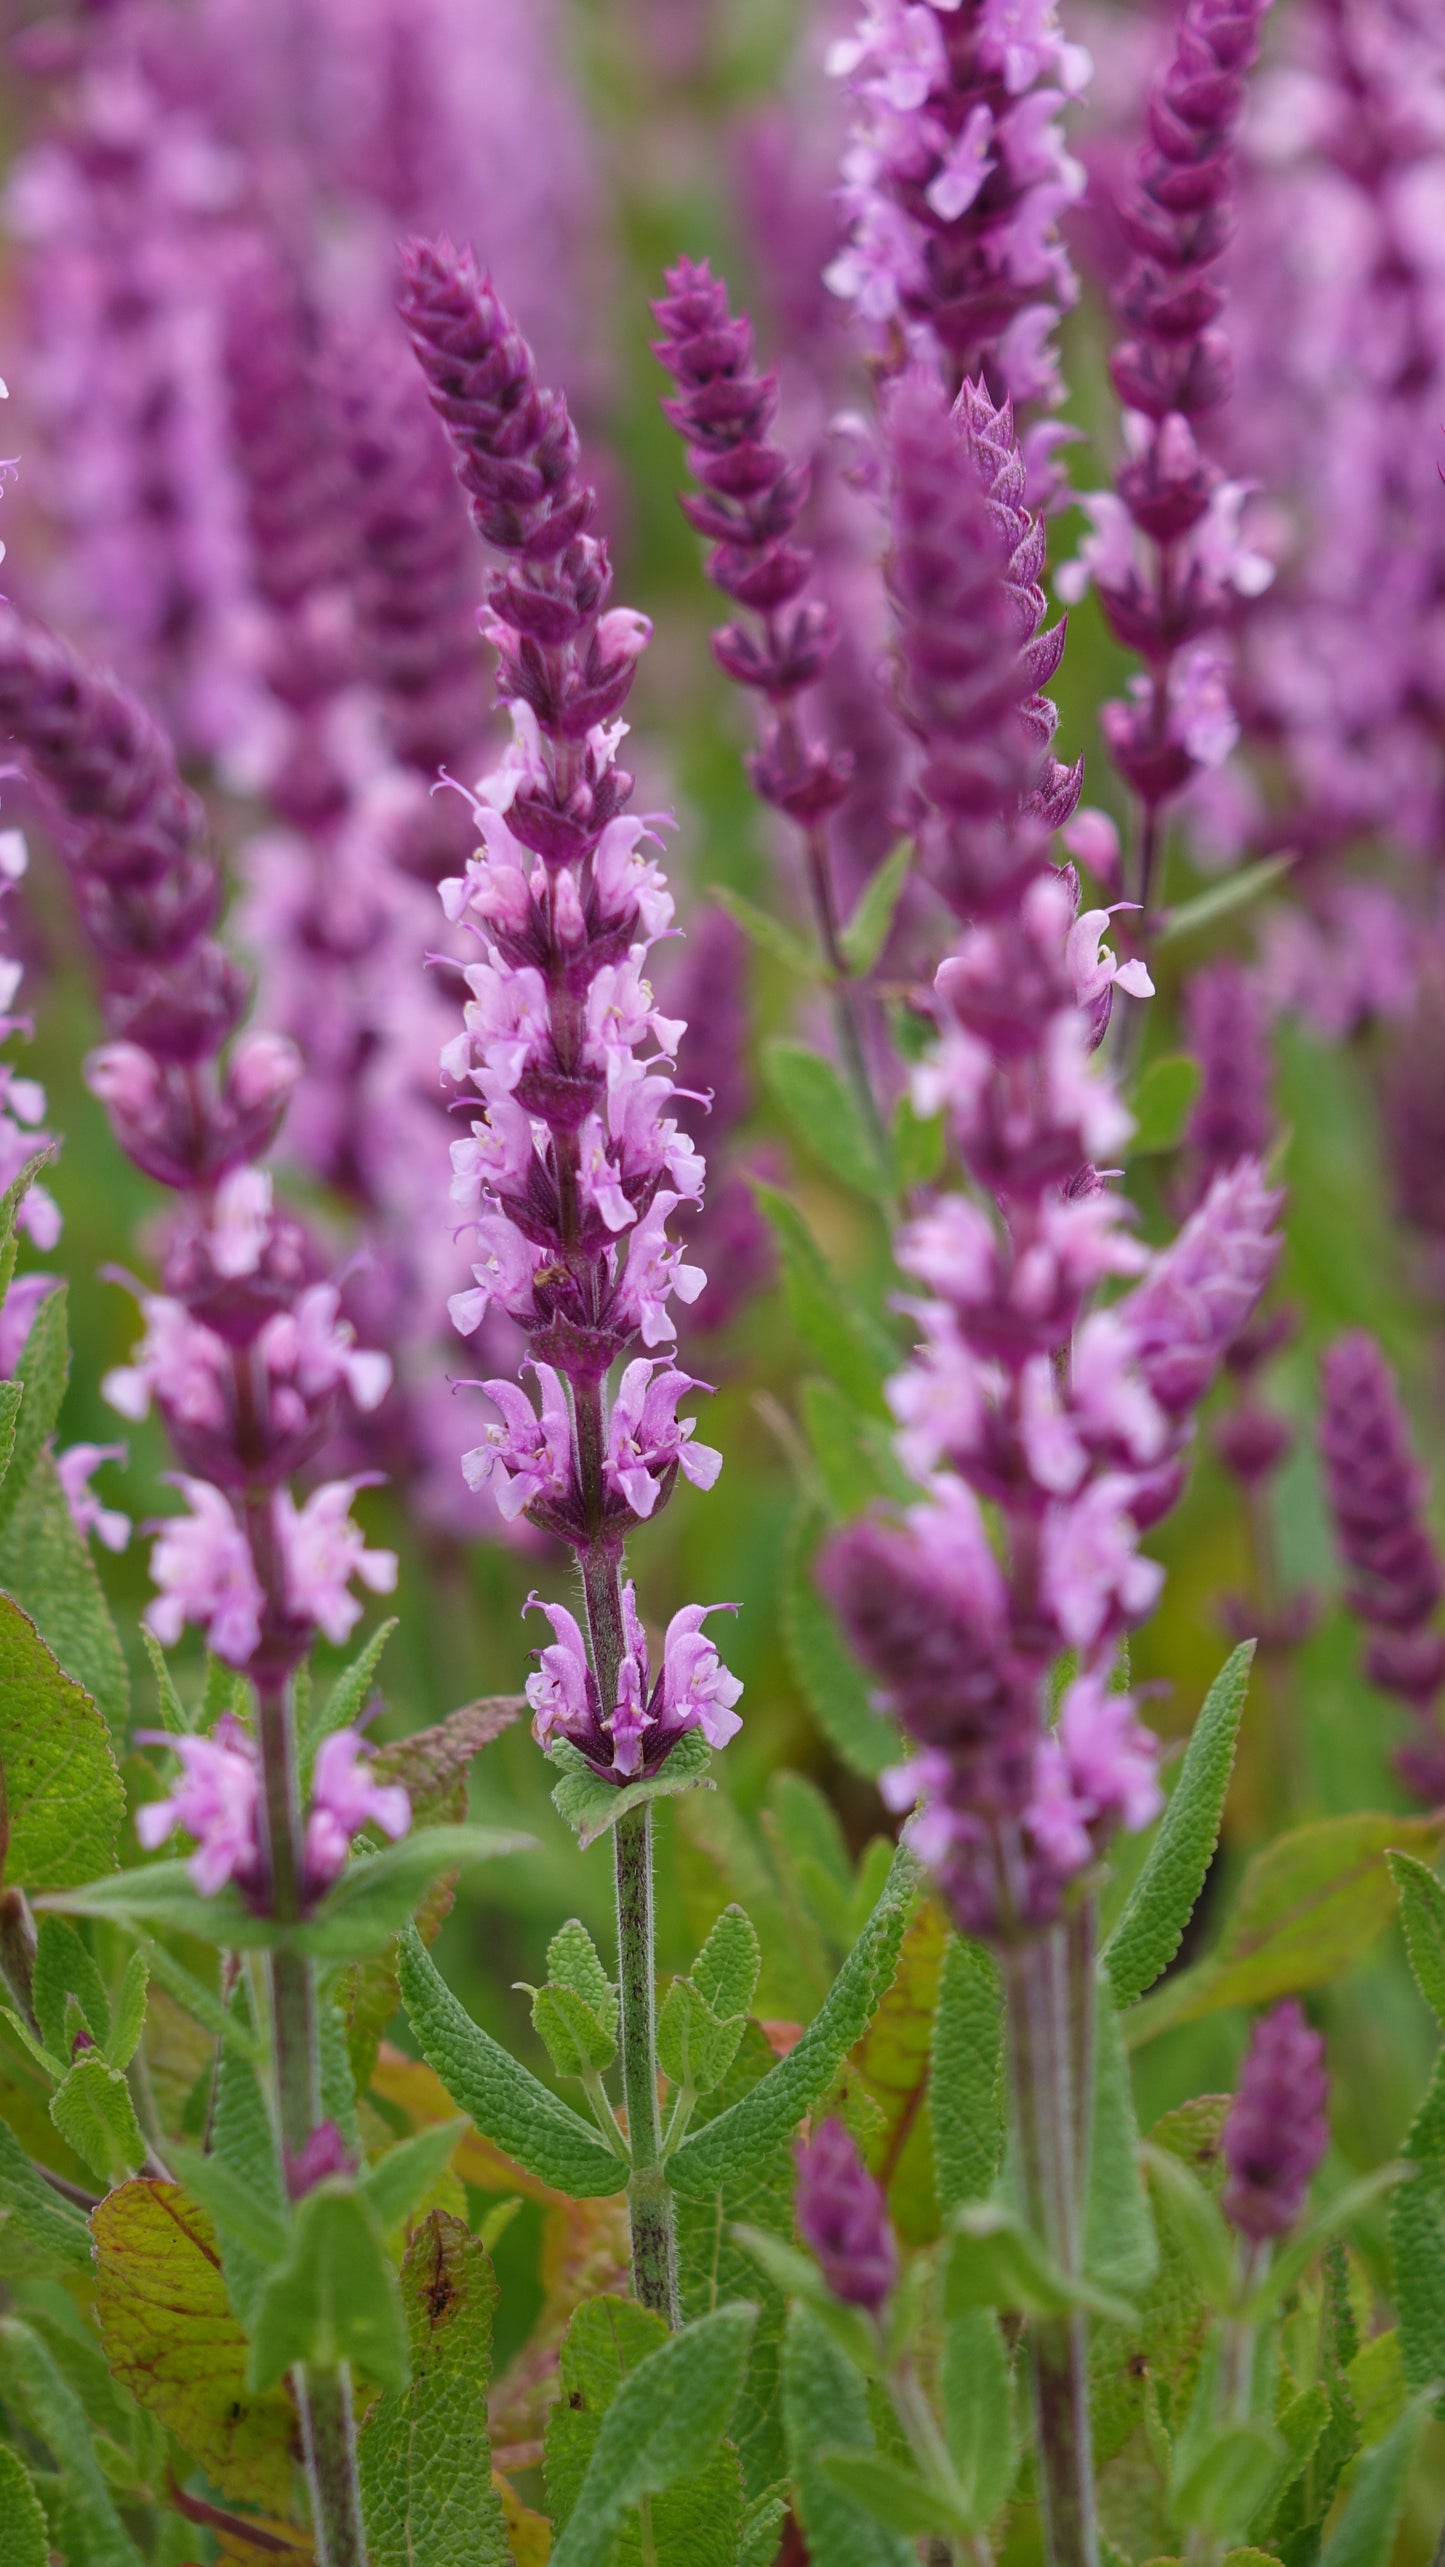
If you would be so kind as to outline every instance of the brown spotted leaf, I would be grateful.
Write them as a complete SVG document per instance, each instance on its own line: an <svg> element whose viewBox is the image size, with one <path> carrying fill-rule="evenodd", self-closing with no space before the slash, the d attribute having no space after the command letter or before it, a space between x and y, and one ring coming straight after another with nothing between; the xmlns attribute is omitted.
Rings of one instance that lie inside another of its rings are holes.
<svg viewBox="0 0 1445 2567"><path fill-rule="evenodd" d="M135 2178L111 2192L90 2217L98 2268L96 2311L111 2371L175 2437L225 2495L271 2510L284 2510L292 2496L296 2418L284 2388L258 2398L245 2388L247 2341L230 2308L213 2228L203 2211L175 2184Z"/></svg>

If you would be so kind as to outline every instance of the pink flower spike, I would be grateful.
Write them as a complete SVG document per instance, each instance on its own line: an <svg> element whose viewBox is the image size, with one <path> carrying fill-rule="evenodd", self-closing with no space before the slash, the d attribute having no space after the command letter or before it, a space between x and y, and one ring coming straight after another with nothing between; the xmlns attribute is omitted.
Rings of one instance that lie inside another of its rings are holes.
<svg viewBox="0 0 1445 2567"><path fill-rule="evenodd" d="M561 1377L550 1365L534 1366L542 1391L541 1419L518 1384L499 1379L487 1380L480 1385L501 1413L502 1423L488 1428L485 1442L462 1456L462 1467L468 1486L477 1491L490 1488L500 1514L509 1523L538 1501L566 1499L572 1484L571 1417Z"/></svg>
<svg viewBox="0 0 1445 2567"><path fill-rule="evenodd" d="M362 1480L351 1479L323 1484L298 1509L288 1490L276 1493L275 1522L285 1569L287 1611L299 1621L314 1623L334 1645L345 1641L360 1618L362 1607L348 1590L353 1575L374 1593L391 1593L395 1588L398 1564L394 1552L366 1549L364 1535L351 1519L350 1508Z"/></svg>
<svg viewBox="0 0 1445 2567"><path fill-rule="evenodd" d="M137 1838L146 1851L155 1851L175 1829L183 1829L199 1841L187 1867L199 1893L212 1897L232 1878L243 1891L258 1892L264 1880L264 1862L258 1836L259 1768L254 1742L232 1714L224 1714L211 1734L195 1737L162 1732L139 1732L140 1742L165 1746L179 1758L183 1776L170 1797L143 1805L134 1813Z"/></svg>
<svg viewBox="0 0 1445 2567"><path fill-rule="evenodd" d="M374 1825L393 1841L405 1834L412 1820L409 1794L399 1785L378 1784L365 1753L365 1743L356 1729L345 1729L326 1739L317 1756L306 1833L305 1865L307 1894L316 1896L331 1886L344 1866L352 1839L366 1826Z"/></svg>
<svg viewBox="0 0 1445 2567"><path fill-rule="evenodd" d="M1132 1695L1110 1691L1105 1675L1098 1671L1080 1677L1068 1686L1061 1701L1057 1734L1074 1794L1088 1809L1095 1826L1121 1826L1133 1833L1151 1824L1164 1806L1158 1780L1159 1741L1138 1719Z"/></svg>
<svg viewBox="0 0 1445 2567"><path fill-rule="evenodd" d="M203 1626L213 1652L233 1666L247 1666L259 1643L264 1600L246 1535L225 1495L209 1483L179 1476L176 1481L192 1513L163 1522L151 1555L151 1574L160 1591L143 1616L147 1626L165 1648L176 1644L187 1621Z"/></svg>
<svg viewBox="0 0 1445 2567"><path fill-rule="evenodd" d="M590 1738L598 1727L598 1696L580 1627L568 1608L541 1600L534 1591L523 1610L541 1610L553 1625L554 1642L540 1650L538 1670L526 1680L525 1693L534 1714L533 1737L544 1748L555 1734L581 1741Z"/></svg>
<svg viewBox="0 0 1445 2567"><path fill-rule="evenodd" d="M672 1730L700 1728L709 1746L720 1750L740 1731L742 1723L732 1708L743 1692L743 1684L724 1667L713 1644L700 1629L708 1615L719 1610L738 1611L736 1604L693 1606L682 1609L669 1623L664 1644L661 1692L664 1717Z"/></svg>
<svg viewBox="0 0 1445 2567"><path fill-rule="evenodd" d="M126 1462L129 1448L122 1444L99 1445L81 1442L56 1456L57 1472L75 1528L83 1537L93 1530L105 1548L116 1553L125 1549L130 1538L131 1519L122 1512L106 1507L93 1493L88 1482L103 1461Z"/></svg>

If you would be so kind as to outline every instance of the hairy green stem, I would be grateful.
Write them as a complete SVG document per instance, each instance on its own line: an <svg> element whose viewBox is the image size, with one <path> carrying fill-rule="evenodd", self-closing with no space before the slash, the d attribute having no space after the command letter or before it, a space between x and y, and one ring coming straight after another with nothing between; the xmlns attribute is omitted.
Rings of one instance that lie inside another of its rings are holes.
<svg viewBox="0 0 1445 2567"><path fill-rule="evenodd" d="M655 1943L652 1878L652 1811L646 1805L623 1816L614 1830L619 1949L621 2066L632 2166L628 2187L634 2286L639 2302L658 2313L674 2330L679 2322L673 2206L662 2163L661 2124L657 2086L655 2006Z"/></svg>
<svg viewBox="0 0 1445 2567"><path fill-rule="evenodd" d="M1005 1960L1010 2065L1028 2218L1066 2274L1080 2271L1082 2236L1081 2098L1076 2089L1091 2082L1070 1997L1080 1955L1070 1952L1069 1928L1056 1927L1014 1947ZM1082 2312L1034 2320L1028 2330L1037 2433L1038 2471L1050 2567L1099 2567L1090 2430L1087 2320Z"/></svg>
<svg viewBox="0 0 1445 2567"><path fill-rule="evenodd" d="M349 2368L344 2365L332 2371L298 2367L293 2374L311 2491L318 2567L367 2567L368 2552L362 2515Z"/></svg>

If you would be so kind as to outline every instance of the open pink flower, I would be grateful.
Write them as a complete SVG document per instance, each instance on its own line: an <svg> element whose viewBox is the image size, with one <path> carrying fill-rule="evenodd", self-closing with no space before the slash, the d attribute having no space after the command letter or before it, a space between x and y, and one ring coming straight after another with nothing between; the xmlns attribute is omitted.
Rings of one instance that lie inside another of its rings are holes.
<svg viewBox="0 0 1445 2567"><path fill-rule="evenodd" d="M164 1647L174 1646L187 1622L204 1627L211 1650L231 1665L246 1666L258 1647L264 1599L245 1532L225 1494L207 1482L180 1476L175 1480L192 1512L160 1524L151 1556L151 1575L159 1591L143 1616L148 1627Z"/></svg>
<svg viewBox="0 0 1445 2567"><path fill-rule="evenodd" d="M256 1893L263 1887L265 1866L259 1838L260 1773L254 1741L233 1714L226 1713L208 1735L192 1736L162 1732L139 1732L142 1742L165 1746L181 1760L182 1777L169 1797L142 1805L135 1813L136 1836L146 1850L156 1850L175 1829L182 1829L198 1840L187 1867L198 1891L211 1897L232 1879L241 1890Z"/></svg>
<svg viewBox="0 0 1445 2567"><path fill-rule="evenodd" d="M312 1493L299 1509L287 1489L278 1492L275 1502L277 1531L285 1567L286 1609L296 1620L314 1623L334 1645L345 1641L359 1619L363 1608L350 1591L350 1580L356 1576L372 1593L391 1593L396 1586L398 1563L393 1551L368 1549L360 1528L351 1520L350 1507L362 1480L354 1479L326 1483Z"/></svg>
<svg viewBox="0 0 1445 2567"><path fill-rule="evenodd" d="M305 1837L305 1875L308 1894L318 1895L336 1881L345 1865L352 1840L365 1826L374 1825L393 1841L405 1834L412 1820L409 1796L401 1785L378 1784L366 1755L365 1742L357 1730L348 1728L326 1738L317 1756Z"/></svg>

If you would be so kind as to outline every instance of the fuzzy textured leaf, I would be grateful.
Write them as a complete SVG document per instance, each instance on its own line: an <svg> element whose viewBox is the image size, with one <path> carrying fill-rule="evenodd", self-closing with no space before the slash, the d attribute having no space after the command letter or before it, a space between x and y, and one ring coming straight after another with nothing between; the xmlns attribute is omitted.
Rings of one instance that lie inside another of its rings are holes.
<svg viewBox="0 0 1445 2567"><path fill-rule="evenodd" d="M49 2567L50 2544L46 2519L28 2474L18 2455L8 2445L0 2444L0 2555L9 2567Z"/></svg>
<svg viewBox="0 0 1445 2567"><path fill-rule="evenodd" d="M653 1801L696 1790L716 1788L709 1775L712 1753L700 1730L685 1732L657 1773L620 1789L599 1777L575 1748L563 1740L550 1750L548 1760L561 1777L551 1795L555 1809L576 1834L580 1848L585 1851L632 1810Z"/></svg>
<svg viewBox="0 0 1445 2567"><path fill-rule="evenodd" d="M15 2316L0 2317L0 2396L38 2442L45 2446L66 2475L55 2521L59 2547L85 2560L85 2567L143 2567L140 2555L124 2526L95 2451L95 2438L83 2405L37 2332Z"/></svg>
<svg viewBox="0 0 1445 2567"><path fill-rule="evenodd" d="M791 1672L825 1738L844 1764L868 1781L901 1759L903 1750L896 1722L873 1708L870 1682L846 1645L834 1615L814 1583L812 1563L824 1529L823 1518L805 1503L795 1516L786 1538L781 1606L783 1640Z"/></svg>
<svg viewBox="0 0 1445 2567"><path fill-rule="evenodd" d="M115 2377L164 2425L224 2494L260 2507L284 2511L290 2501L296 2421L289 2397L281 2387L256 2397L246 2388L247 2339L229 2305L214 2228L206 2213L177 2185L142 2179L120 2185L91 2214L97 2269L96 2313L108 2362Z"/></svg>
<svg viewBox="0 0 1445 2567"><path fill-rule="evenodd" d="M1400 1899L1400 1920L1413 1973L1421 1992L1441 2025L1445 2027L1445 1887L1432 1869L1413 1855L1395 1850L1387 1857Z"/></svg>
<svg viewBox="0 0 1445 2567"><path fill-rule="evenodd" d="M1428 2395L1419 2395L1411 2403L1382 2443L1362 2456L1344 2507L1322 2552L1322 2567L1387 2567L1403 2506L1408 2476L1422 2434L1430 2403Z"/></svg>
<svg viewBox="0 0 1445 2567"><path fill-rule="evenodd" d="M7 1881L33 1891L65 1888L113 1866L123 1808L122 1784L104 1722L93 1700L62 1670L27 1614L7 1595L0 1595L0 1769L3 1773L6 1838L4 1874Z"/></svg>
<svg viewBox="0 0 1445 2567"><path fill-rule="evenodd" d="M859 1305L825 1259L804 1218L788 1196L755 1179L754 1192L777 1237L782 1259L785 1296L794 1328L840 1386L861 1407L881 1415L886 1414L881 1382L898 1364L898 1348L886 1329Z"/></svg>
<svg viewBox="0 0 1445 2567"><path fill-rule="evenodd" d="M660 2343L630 2367L606 2407L582 2483L553 2550L552 2567L606 2567L614 2533L631 2507L699 2476L726 2431L744 2375L756 2310L738 2303L702 2317Z"/></svg>
<svg viewBox="0 0 1445 2567"><path fill-rule="evenodd" d="M405 2388L409 2375L408 2347L396 2279L383 2248L379 2227L358 2192L329 2181L306 2195L297 2206L288 2261L267 2277L257 2303L247 2378L255 2391L270 2389L297 2363L330 2369L349 2362L384 2389Z"/></svg>
<svg viewBox="0 0 1445 2567"><path fill-rule="evenodd" d="M1143 2178L1129 2067L1117 2014L1108 2002L1108 1983L1101 1975L1096 2012L1095 2084L1086 2209L1084 2262L1090 2276L1131 2297L1152 2281L1159 2264L1159 2251Z"/></svg>
<svg viewBox="0 0 1445 2567"><path fill-rule="evenodd" d="M930 2083L931 2118L938 2198L945 2212L990 2194L1003 2161L1004 2138L1002 1989L996 1962L982 1945L956 1935L948 1943L941 1966Z"/></svg>
<svg viewBox="0 0 1445 2567"><path fill-rule="evenodd" d="M22 1392L8 1468L0 1488L0 1545L30 1476L57 1423L69 1375L68 1292L64 1283L59 1283L40 1300L14 1371Z"/></svg>
<svg viewBox="0 0 1445 2567"><path fill-rule="evenodd" d="M14 2270L12 2236L23 2238L39 2263L64 2265L75 2271L89 2272L91 2264L90 2239L83 2214L47 2185L9 2125L0 2120L0 2217L7 2243L7 2269Z"/></svg>
<svg viewBox="0 0 1445 2567"><path fill-rule="evenodd" d="M1142 1869L1100 1958L1117 2006L1128 2006L1145 1993L1176 1955L1217 1846L1255 1647L1249 1640L1235 1649L1212 1684L1195 1725L1178 1779Z"/></svg>
<svg viewBox="0 0 1445 2567"><path fill-rule="evenodd" d="M402 1936L399 1971L404 2002L421 2050L452 2098L486 2136L547 2183L581 2198L604 2196L621 2190L625 2171L594 2130L476 2024L445 1985L413 1929Z"/></svg>
<svg viewBox="0 0 1445 2567"><path fill-rule="evenodd" d="M132 2173L144 2162L145 2150L126 2079L95 2049L77 2055L51 2099L50 2111L57 2130L104 2184L122 2174Z"/></svg>
<svg viewBox="0 0 1445 2567"><path fill-rule="evenodd" d="M691 2320L737 2298L759 2304L746 2375L729 2432L742 2466L744 2492L750 2502L784 2477L786 2466L778 2404L779 2368L786 2299L740 2242L736 2231L744 2225L785 2242L793 2237L795 2168L787 2136L754 2151L706 2193L679 2195L677 2205L679 2289L683 2316ZM731 2107L772 2070L773 2056L761 2027L750 2022L724 2082L703 2102L696 2120L702 2125Z"/></svg>
<svg viewBox="0 0 1445 2567"><path fill-rule="evenodd" d="M0 1541L0 1585L23 1606L64 1671L93 1698L113 1737L123 1738L130 1717L130 1686L125 1656L89 1546L75 1525L49 1449L36 1456Z"/></svg>
<svg viewBox="0 0 1445 2567"><path fill-rule="evenodd" d="M813 2556L831 2567L917 2567L917 2544L881 2523L852 2495L833 2483L820 2464L819 2452L840 2446L865 2454L876 2449L865 2382L810 2312L796 2307L789 2313L783 2353L783 2412L797 2507Z"/></svg>
<svg viewBox="0 0 1445 2567"><path fill-rule="evenodd" d="M866 2152L870 2170L884 2186L894 2224L906 2244L924 2244L938 2233L938 2207L933 2180L934 2160L929 2092L932 2044L943 1958L951 1936L948 1920L939 1900L929 1899L918 1906L906 1929L895 1974L854 2054L853 2064L881 2117L879 2131Z"/></svg>
<svg viewBox="0 0 1445 2567"><path fill-rule="evenodd" d="M501 2502L493 2486L486 2406L496 2285L487 2251L459 2219L434 2209L419 2225L406 2253L400 2282L412 2360L410 2386L385 2392L365 2419L359 2450L363 2502L373 2567L510 2567Z"/></svg>

